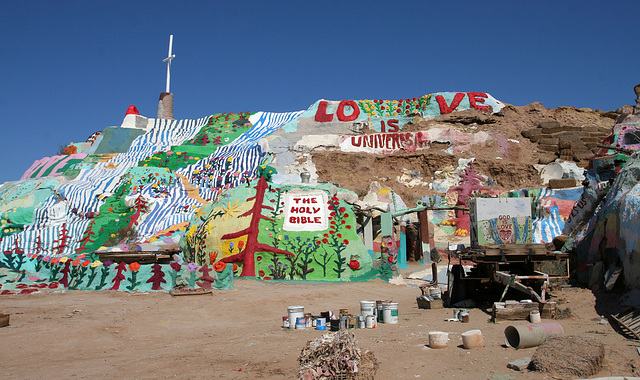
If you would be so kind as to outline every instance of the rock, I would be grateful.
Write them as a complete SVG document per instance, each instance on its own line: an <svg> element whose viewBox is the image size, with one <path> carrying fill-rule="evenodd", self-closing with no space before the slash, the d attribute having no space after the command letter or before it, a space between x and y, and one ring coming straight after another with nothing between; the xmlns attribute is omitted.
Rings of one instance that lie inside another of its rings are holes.
<svg viewBox="0 0 640 380"><path fill-rule="evenodd" d="M515 360L509 363L508 362L507 368L513 369L517 371L522 371L526 369L529 365L531 361L531 357L526 357L524 358Z"/></svg>
<svg viewBox="0 0 640 380"><path fill-rule="evenodd" d="M554 120L544 120L546 121L541 121L538 126L538 128L551 128L560 127L560 123L558 121Z"/></svg>
<svg viewBox="0 0 640 380"><path fill-rule="evenodd" d="M539 159L538 163L544 165L550 164L550 163L554 162L557 158L557 156L555 154L551 153L544 153Z"/></svg>

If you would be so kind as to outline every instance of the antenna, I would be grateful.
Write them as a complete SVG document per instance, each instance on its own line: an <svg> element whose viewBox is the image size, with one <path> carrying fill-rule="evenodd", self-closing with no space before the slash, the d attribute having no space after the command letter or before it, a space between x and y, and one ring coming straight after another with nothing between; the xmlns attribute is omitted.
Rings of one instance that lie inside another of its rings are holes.
<svg viewBox="0 0 640 380"><path fill-rule="evenodd" d="M169 44L168 56L163 61L163 62L167 62L167 66L166 85L166 90L165 92L169 93L170 91L170 74L171 60L176 57L172 53L173 35L170 35Z"/></svg>

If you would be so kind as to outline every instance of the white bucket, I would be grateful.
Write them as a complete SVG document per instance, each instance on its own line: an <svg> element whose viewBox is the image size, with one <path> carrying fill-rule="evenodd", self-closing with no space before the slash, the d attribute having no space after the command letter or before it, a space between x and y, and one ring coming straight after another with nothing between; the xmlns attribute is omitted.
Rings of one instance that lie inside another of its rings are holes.
<svg viewBox="0 0 640 380"><path fill-rule="evenodd" d="M303 317L298 317L296 320L295 329L306 329L306 319L303 315Z"/></svg>
<svg viewBox="0 0 640 380"><path fill-rule="evenodd" d="M429 347L433 349L438 349L447 348L448 337L448 333L446 332L436 331L433 331L429 332Z"/></svg>
<svg viewBox="0 0 640 380"><path fill-rule="evenodd" d="M289 328L291 329L295 329L296 327L297 322L297 318L302 317L304 317L304 306L289 306L288 308L288 312Z"/></svg>
<svg viewBox="0 0 640 380"><path fill-rule="evenodd" d="M361 315L365 317L368 315L375 315L376 311L376 302L374 301L360 301L360 305Z"/></svg>
<svg viewBox="0 0 640 380"><path fill-rule="evenodd" d="M394 324L398 323L398 303L391 302L389 303L384 303L382 313L383 311L383 323L388 324Z"/></svg>
<svg viewBox="0 0 640 380"><path fill-rule="evenodd" d="M375 328L376 326L376 317L373 315L369 315L364 319L366 319L365 324L366 328Z"/></svg>
<svg viewBox="0 0 640 380"><path fill-rule="evenodd" d="M531 309L530 310L530 322L533 323L540 323L541 321L541 319L540 314L538 309L533 308Z"/></svg>
<svg viewBox="0 0 640 380"><path fill-rule="evenodd" d="M432 298L436 299L440 299L441 297L441 290L439 286L437 286L429 288L429 294Z"/></svg>

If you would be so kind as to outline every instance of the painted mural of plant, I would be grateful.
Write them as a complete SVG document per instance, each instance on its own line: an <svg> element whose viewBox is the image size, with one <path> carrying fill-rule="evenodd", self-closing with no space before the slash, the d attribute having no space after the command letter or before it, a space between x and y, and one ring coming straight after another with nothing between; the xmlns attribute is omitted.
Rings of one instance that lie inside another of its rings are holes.
<svg viewBox="0 0 640 380"><path fill-rule="evenodd" d="M66 228L66 223L63 223L57 239L53 241L53 246L51 250L53 254L61 255L68 246L69 244L69 240L73 237L67 233L70 231Z"/></svg>
<svg viewBox="0 0 640 380"><path fill-rule="evenodd" d="M86 244L94 243L96 241L91 237L97 234L92 230L95 224L95 219L90 222L90 223L84 233L84 237L80 240L77 242L82 244L77 248L75 250L76 253L81 253L89 249Z"/></svg>
<svg viewBox="0 0 640 380"><path fill-rule="evenodd" d="M109 275L110 271L109 267L114 264L112 261L107 261L102 264L101 272L101 276L99 284L96 286L95 290L97 291L103 289L107 284L107 278Z"/></svg>
<svg viewBox="0 0 640 380"><path fill-rule="evenodd" d="M96 268L100 266L102 263L98 260L95 261L91 262L89 268L89 277L86 285L84 286L87 287L87 288L91 286L93 282L97 275L97 270Z"/></svg>
<svg viewBox="0 0 640 380"><path fill-rule="evenodd" d="M289 274L288 272L289 279L293 280L297 276L302 279L306 279L307 275L316 269L308 266L313 262L313 254L317 248L316 243L307 237L305 241L299 236L292 240L288 235L284 235L283 243L291 252L295 252L295 256L286 256L285 258L289 263Z"/></svg>
<svg viewBox="0 0 640 380"><path fill-rule="evenodd" d="M112 281L113 285L110 290L119 290L121 282L126 279L125 275L123 273L127 271L127 267L126 263L123 261L118 264L116 268L117 272L113 280Z"/></svg>
<svg viewBox="0 0 640 380"><path fill-rule="evenodd" d="M152 290L162 290L162 283L166 283L166 280L164 278L165 274L162 269L162 265L158 264L159 263L154 263L152 266L152 276L145 282L147 283L151 283L152 285Z"/></svg>
<svg viewBox="0 0 640 380"><path fill-rule="evenodd" d="M192 262L191 262L186 265L186 269L189 273L189 275L187 279L190 288L193 289L196 287L196 273L195 273L199 268L199 267L196 263Z"/></svg>
<svg viewBox="0 0 640 380"><path fill-rule="evenodd" d="M215 281L215 278L213 277L209 274L212 270L213 269L209 268L208 264L203 265L199 270L202 274L201 278L200 276L200 281L195 283L199 286L199 287L211 290L212 289L212 285ZM214 267L215 269L215 264Z"/></svg>
<svg viewBox="0 0 640 380"><path fill-rule="evenodd" d="M429 106L431 100L432 94L428 94L418 98L394 100L360 100L357 102L360 109L370 116L376 116L380 117L389 116L404 116L423 111Z"/></svg>
<svg viewBox="0 0 640 380"><path fill-rule="evenodd" d="M264 198L267 187L267 181L261 176L256 187L256 195L246 200L249 201L254 200L254 204L250 210L239 216L240 217L252 216L249 227L242 230L226 234L221 237L222 240L236 239L245 236L247 237L245 250L234 255L223 258L222 261L226 263L243 262L242 277L255 277L255 256L256 252L268 252L274 254L278 254L295 256L293 253L258 242L259 224L261 220L273 221L274 220L261 214L263 209L273 210L272 207L263 205Z"/></svg>
<svg viewBox="0 0 640 380"><path fill-rule="evenodd" d="M314 254L314 260L323 270L323 274L325 278L329 263L333 262L335 266L333 270L336 274L339 280L346 269L346 263L347 259L342 254L346 249L350 241L342 236L342 231L351 229L351 225L347 224L347 219L350 215L346 212L346 208L340 204L340 200L336 197L332 197L328 202L329 218L330 227L329 232L319 236L315 242L322 250L325 254L321 254L318 249L318 255Z"/></svg>
<svg viewBox="0 0 640 380"><path fill-rule="evenodd" d="M82 260L81 258L77 258L70 263L72 264L71 271L71 280L69 285L69 289L73 290L81 286L84 280L84 278L88 269L90 262L89 260Z"/></svg>
<svg viewBox="0 0 640 380"><path fill-rule="evenodd" d="M3 259L5 260L0 260L0 268L6 268L12 271L20 271L21 267L25 262L25 257L23 249L20 247L19 236L20 235L16 235L14 242L14 247L9 250L5 250L3 253Z"/></svg>
<svg viewBox="0 0 640 380"><path fill-rule="evenodd" d="M179 277L182 267L182 265L176 261L174 261L170 263L170 265L171 271L169 272L171 280L170 289L174 289L177 284L177 278Z"/></svg>
<svg viewBox="0 0 640 380"><path fill-rule="evenodd" d="M129 264L128 268L129 268L130 275L128 279L129 284L126 288L127 290L132 291L138 286L141 284L141 281L137 281L137 275L139 270L141 266L139 263L135 262Z"/></svg>

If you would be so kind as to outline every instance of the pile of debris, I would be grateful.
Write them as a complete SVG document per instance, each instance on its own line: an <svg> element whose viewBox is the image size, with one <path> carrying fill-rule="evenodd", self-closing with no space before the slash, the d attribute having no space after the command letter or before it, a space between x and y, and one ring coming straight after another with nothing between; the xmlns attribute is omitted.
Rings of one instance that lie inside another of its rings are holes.
<svg viewBox="0 0 640 380"><path fill-rule="evenodd" d="M330 379L356 379L360 380L373 379L378 367L377 361L373 353L369 351L362 352L353 333L346 330L341 330L335 333L329 333L311 341L303 348L299 357L300 369L297 378L301 380Z"/></svg>
<svg viewBox="0 0 640 380"><path fill-rule="evenodd" d="M604 367L605 349L603 344L592 338L573 336L566 336L564 337L554 337L550 338L536 350L529 365L529 370L533 371L546 372L556 376L576 378L585 378L596 374Z"/></svg>

